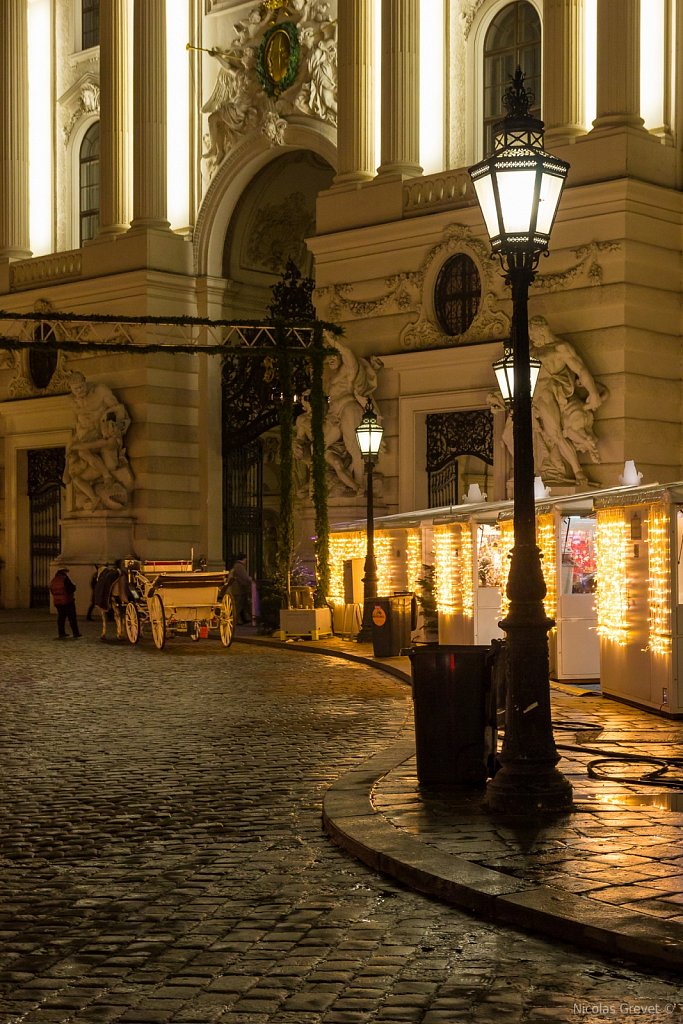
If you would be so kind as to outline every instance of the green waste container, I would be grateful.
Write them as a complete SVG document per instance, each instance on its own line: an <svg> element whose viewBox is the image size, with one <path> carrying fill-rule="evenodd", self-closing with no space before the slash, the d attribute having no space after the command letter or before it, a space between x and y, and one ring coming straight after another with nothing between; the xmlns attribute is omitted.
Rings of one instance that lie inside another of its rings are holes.
<svg viewBox="0 0 683 1024"><path fill-rule="evenodd" d="M380 658L398 657L404 649L410 648L413 624L415 597L411 592L372 599L372 636L374 656Z"/></svg>
<svg viewBox="0 0 683 1024"><path fill-rule="evenodd" d="M494 653L493 647L480 645L426 645L412 648L410 652L415 726L417 777L420 785L458 786L462 787L483 786L495 769L496 737L496 711L491 682Z"/></svg>

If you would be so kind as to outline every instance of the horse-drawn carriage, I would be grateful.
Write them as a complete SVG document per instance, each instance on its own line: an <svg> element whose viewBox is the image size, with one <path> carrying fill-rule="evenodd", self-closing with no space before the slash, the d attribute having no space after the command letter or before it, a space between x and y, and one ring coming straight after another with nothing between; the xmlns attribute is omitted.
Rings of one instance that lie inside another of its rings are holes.
<svg viewBox="0 0 683 1024"><path fill-rule="evenodd" d="M103 638L106 634L106 609L111 609L116 623L117 635L121 638L125 635L131 644L137 644L148 624L156 647L162 650L168 638L183 634L195 641L209 636L217 631L224 646L229 648L234 638L236 619L235 605L229 589L230 572L193 570L191 562L145 562L126 560L120 569L105 569L98 580L96 592L101 580L101 594L95 599L103 614Z"/></svg>

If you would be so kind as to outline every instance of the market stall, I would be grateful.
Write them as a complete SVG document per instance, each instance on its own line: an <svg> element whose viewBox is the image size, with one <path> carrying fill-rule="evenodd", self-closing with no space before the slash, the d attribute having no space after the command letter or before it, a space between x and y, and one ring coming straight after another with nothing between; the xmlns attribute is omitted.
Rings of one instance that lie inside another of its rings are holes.
<svg viewBox="0 0 683 1024"><path fill-rule="evenodd" d="M661 486L624 488L596 499L598 565L597 606L602 691L605 695L670 716L683 717L683 575L681 571L681 553L683 549L683 482Z"/></svg>

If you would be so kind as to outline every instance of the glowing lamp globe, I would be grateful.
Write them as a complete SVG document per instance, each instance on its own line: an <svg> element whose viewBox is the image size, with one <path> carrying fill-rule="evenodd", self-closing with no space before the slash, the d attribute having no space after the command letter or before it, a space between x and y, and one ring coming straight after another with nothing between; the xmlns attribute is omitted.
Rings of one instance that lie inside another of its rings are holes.
<svg viewBox="0 0 683 1024"><path fill-rule="evenodd" d="M360 450L364 458L375 459L379 452L383 434L383 428L378 422L370 399L368 398L362 419L355 432Z"/></svg>
<svg viewBox="0 0 683 1024"><path fill-rule="evenodd" d="M519 66L503 100L508 114L495 128L494 153L469 169L490 240L492 251L504 255L517 253L539 253L547 250L552 229L570 164L545 152L543 148L543 122L529 114L529 106L532 98L523 86L524 76Z"/></svg>

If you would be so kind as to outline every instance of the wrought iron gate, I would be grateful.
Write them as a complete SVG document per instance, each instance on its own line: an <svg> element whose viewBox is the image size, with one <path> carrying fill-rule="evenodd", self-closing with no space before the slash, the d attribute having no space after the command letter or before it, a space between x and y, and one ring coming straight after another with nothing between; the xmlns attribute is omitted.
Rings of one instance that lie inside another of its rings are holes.
<svg viewBox="0 0 683 1024"><path fill-rule="evenodd" d="M493 465L493 418L490 410L469 410L430 414L426 416L427 434L427 463L429 502L429 508L457 505L459 501L458 457L468 455L477 456L486 466Z"/></svg>
<svg viewBox="0 0 683 1024"><path fill-rule="evenodd" d="M61 532L60 528L62 483L65 464L65 449L61 447L28 450L28 489L30 512L30 548L31 570L30 607L49 607L50 563L61 551Z"/></svg>
<svg viewBox="0 0 683 1024"><path fill-rule="evenodd" d="M261 441L257 439L239 448L224 451L223 466L224 530L223 538L225 563L229 565L235 556L242 552L247 555L249 571L253 578L261 578L263 574L263 447Z"/></svg>

